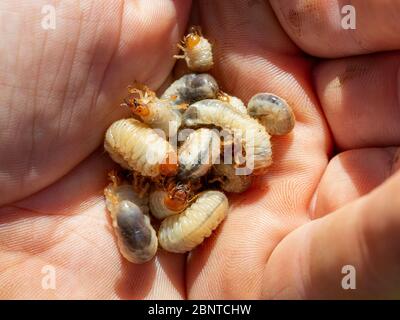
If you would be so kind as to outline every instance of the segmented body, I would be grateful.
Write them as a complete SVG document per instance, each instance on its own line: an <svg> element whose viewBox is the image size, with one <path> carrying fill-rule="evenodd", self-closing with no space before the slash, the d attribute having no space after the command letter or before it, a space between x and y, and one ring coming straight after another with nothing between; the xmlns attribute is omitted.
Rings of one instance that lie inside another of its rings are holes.
<svg viewBox="0 0 400 320"><path fill-rule="evenodd" d="M253 117L258 119L261 124L265 127L267 132L272 135L283 135L289 133L294 128L295 122L295 117L291 108L285 100L273 94L267 93L260 93L253 96L248 103L248 113Z"/></svg>
<svg viewBox="0 0 400 320"><path fill-rule="evenodd" d="M144 176L155 177L161 175L175 175L177 168L176 153L171 145L145 124L135 119L123 119L115 122L110 126L106 133L104 146L106 151L109 153L113 160L120 164L124 168L137 171Z"/></svg>
<svg viewBox="0 0 400 320"><path fill-rule="evenodd" d="M205 175L214 163L219 160L221 147L220 144L220 136L214 131L206 128L202 128L192 132L183 144L179 149L178 154L179 167L178 172L178 178L183 179L195 179Z"/></svg>
<svg viewBox="0 0 400 320"><path fill-rule="evenodd" d="M237 112L228 104L219 100L213 99L207 99L192 104L185 112L183 118L183 123L189 127L194 127L202 125L214 125L232 131L236 135L242 135L243 139L246 158L246 166L251 170L253 170L253 174L262 174L272 163L272 152L270 140L270 136L262 125L256 120L247 115Z"/></svg>
<svg viewBox="0 0 400 320"><path fill-rule="evenodd" d="M155 231L151 225L148 213L148 198L139 196L133 189L131 185L126 184L122 184L118 186L112 183L105 188L104 192L106 199L106 206L111 215L113 227L116 235L119 249L122 255L129 261L137 264L146 262L152 259L157 252L158 244L157 236Z"/></svg>
<svg viewBox="0 0 400 320"><path fill-rule="evenodd" d="M247 109L245 105L242 100L237 97L233 96L231 96L223 92L220 92L217 98L222 101L227 103L236 111L243 114L247 114Z"/></svg>
<svg viewBox="0 0 400 320"><path fill-rule="evenodd" d="M190 104L197 101L214 98L216 97L219 89L218 85L215 79L210 75L205 73L201 74L191 74L187 74L172 83L165 91L160 99L169 100L176 105L186 104Z"/></svg>
<svg viewBox="0 0 400 320"><path fill-rule="evenodd" d="M213 66L213 62L212 47L209 41L202 36L199 43L193 47L186 47L184 51L185 58L188 68L193 71L200 72L204 72L210 70Z"/></svg>
<svg viewBox="0 0 400 320"><path fill-rule="evenodd" d="M142 121L150 126L150 127L160 129L165 133L166 137L172 136L176 135L178 130L181 125L181 114L172 108L171 102L164 101L159 99L157 99L147 105L149 111L148 115L141 116Z"/></svg>
<svg viewBox="0 0 400 320"><path fill-rule="evenodd" d="M187 65L190 70L197 72L204 72L210 70L213 66L213 60L212 47L210 43L207 39L202 36L201 31L199 27L195 26L191 28L190 34L186 35L183 41L183 45L178 44L178 47L183 51L183 55L179 56L173 56L176 58L180 58L185 59Z"/></svg>
<svg viewBox="0 0 400 320"><path fill-rule="evenodd" d="M205 238L210 236L213 230L216 229L226 216L228 209L228 200L224 193L217 191L203 191L197 198L185 211L179 214L168 217L162 221L158 234L160 246L166 250L172 252L183 253L191 250L203 242Z"/></svg>

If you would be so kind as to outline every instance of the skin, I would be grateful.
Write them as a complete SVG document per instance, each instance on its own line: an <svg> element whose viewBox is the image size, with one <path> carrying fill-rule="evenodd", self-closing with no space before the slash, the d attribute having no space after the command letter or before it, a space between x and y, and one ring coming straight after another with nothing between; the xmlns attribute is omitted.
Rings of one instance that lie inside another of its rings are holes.
<svg viewBox="0 0 400 320"><path fill-rule="evenodd" d="M0 66L0 298L198 298L399 298L400 284L400 163L399 52L383 52L400 48L399 1L352 0L357 9L357 30L351 31L338 28L338 16L342 1L258 0L204 0L190 7L190 1L135 1L85 0L67 3L57 1L57 29L46 31L40 27L41 7L54 1L23 1L16 7L14 1L1 1L0 8ZM275 92L293 106L297 121L292 135L274 138L274 163L267 175L256 179L254 186L244 194L231 197L233 208L221 228L189 257L160 251L156 259L145 265L130 265L119 256L102 195L107 171L114 166L101 148L104 132L111 123L127 113L118 107L130 82L137 80L157 89L170 75L177 51L175 45L182 36L187 24L198 24L214 45L215 65L212 73L225 91L246 101L257 92ZM343 265L354 265L357 271L357 290L342 290ZM49 264L56 270L56 289L43 290L41 284Z"/></svg>

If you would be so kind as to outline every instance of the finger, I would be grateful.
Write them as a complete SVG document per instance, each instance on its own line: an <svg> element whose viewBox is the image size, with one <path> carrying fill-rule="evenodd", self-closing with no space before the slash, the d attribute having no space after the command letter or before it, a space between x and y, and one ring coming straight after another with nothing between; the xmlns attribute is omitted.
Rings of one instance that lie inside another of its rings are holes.
<svg viewBox="0 0 400 320"><path fill-rule="evenodd" d="M383 54L335 60L321 63L316 69L314 75L317 93L337 146L341 150L371 147L379 147L400 145L400 137L400 53Z"/></svg>
<svg viewBox="0 0 400 320"><path fill-rule="evenodd" d="M400 171L371 193L325 217L314 221L300 228L288 236L276 249L270 258L265 271L265 286L264 293L266 297L283 298L398 298L400 283L400 258L399 254L400 232L400 200L398 196L400 188ZM349 289L345 290L342 285L353 284L348 278L344 278L346 274L350 277L355 275L355 290ZM344 266L349 266L354 271L345 271Z"/></svg>
<svg viewBox="0 0 400 320"><path fill-rule="evenodd" d="M338 209L348 203L368 193L385 181L390 176L395 173L399 155L400 155L400 148L384 148L380 149L365 149L353 150L341 153L336 156L330 161L326 170L320 182L316 192L315 206L312 213L313 218L321 217Z"/></svg>
<svg viewBox="0 0 400 320"><path fill-rule="evenodd" d="M351 0L352 11L348 11L348 2L337 0L324 1L314 0L270 0L271 4L281 24L292 40L304 51L312 55L322 57L341 57L383 51L400 49L400 28L398 22L400 18L400 2L387 0L382 1L368 0ZM352 16L355 23L355 29L350 29L346 26Z"/></svg>
<svg viewBox="0 0 400 320"><path fill-rule="evenodd" d="M276 244L289 232L308 220L308 205L327 162L327 154L330 149L330 138L310 82L310 62L298 55L298 51L281 29L268 4L262 1L224 1L198 1L200 23L203 27L204 35L213 39L215 51L215 67L212 71L223 90L242 99L246 103L251 96L259 92L273 92L287 100L293 108L296 115L296 123L294 131L285 137L272 137L273 153L273 164L265 176L257 179L250 190L243 194L230 198L231 208L228 216L216 236L208 240L194 252L188 262L187 275L189 298L259 298L261 279L267 258Z"/></svg>
<svg viewBox="0 0 400 320"><path fill-rule="evenodd" d="M8 57L0 60L0 125L1 129L0 142L0 204L8 203L32 194L59 179L96 149L102 142L104 132L113 121L128 114L118 106L126 92L126 85L135 80L145 82L152 87L159 85L169 73L174 63L172 56L190 7L190 1L183 0L169 1L99 1L87 0L67 2L24 1L21 5L16 7L14 1L0 1L0 37L6 41L0 41L0 56ZM55 10L55 29L42 28L42 21L50 17L40 14L44 5L52 5Z"/></svg>

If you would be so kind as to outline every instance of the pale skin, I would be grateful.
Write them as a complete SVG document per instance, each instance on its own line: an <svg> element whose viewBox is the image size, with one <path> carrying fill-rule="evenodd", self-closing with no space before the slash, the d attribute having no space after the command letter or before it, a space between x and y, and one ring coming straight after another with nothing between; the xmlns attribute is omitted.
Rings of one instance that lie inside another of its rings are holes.
<svg viewBox="0 0 400 320"><path fill-rule="evenodd" d="M352 0L357 9L357 30L349 31L339 28L341 1L259 0L203 0L191 6L188 0L121 1L99 0L65 1L0 1L0 298L124 298L177 298L396 298L400 297L400 107L399 52L382 53L400 48L399 1ZM204 34L214 43L215 65L212 73L225 91L246 101L257 92L272 92L283 97L293 107L297 120L293 134L273 138L274 163L267 175L256 180L253 188L230 199L234 207L220 229L190 256L160 252L155 260L145 265L132 265L119 256L102 195L108 170L114 166L101 147L104 132L111 123L128 113L119 106L128 85L136 79L156 89L167 79L173 67L177 44L189 24L200 24ZM41 28L41 6L53 3L57 8L57 28L46 31ZM342 290L342 269L344 265L353 265L357 271L357 290ZM42 268L51 265L56 270L56 289L42 289Z"/></svg>

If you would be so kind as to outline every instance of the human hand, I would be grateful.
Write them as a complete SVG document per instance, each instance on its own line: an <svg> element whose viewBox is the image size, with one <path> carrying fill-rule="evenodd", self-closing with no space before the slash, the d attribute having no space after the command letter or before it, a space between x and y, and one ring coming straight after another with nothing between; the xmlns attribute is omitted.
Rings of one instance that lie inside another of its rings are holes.
<svg viewBox="0 0 400 320"><path fill-rule="evenodd" d="M231 197L232 210L217 232L189 256L160 252L153 262L143 265L132 265L123 260L117 251L102 197L106 171L113 166L101 150L93 151L101 144L106 127L124 113L117 107L128 83L138 79L156 89L166 79L173 64L172 56L175 44L183 33L189 12L188 1L159 1L138 5L128 0L123 11L119 1L83 1L84 17L80 31L76 19L80 8L57 8L57 15L65 16L54 31L41 31L38 19L39 5L24 1L32 9L12 7L11 1L0 4L1 17L9 16L5 12L18 10L27 16L25 25L19 24L15 13L7 22L9 43L0 47L3 53L19 52L17 64L11 58L1 61L1 169L0 249L2 297L33 298L314 298L394 297L399 290L399 258L400 202L397 196L400 189L399 160L400 126L398 53L375 53L398 49L397 2L352 1L357 10L357 29L352 31L340 29L340 7L337 1L278 1L200 1L193 6L190 24L200 24L205 35L214 42L215 67L212 73L226 91L247 101L256 92L273 92L285 98L295 110L297 121L293 134L273 138L274 163L267 175L257 178L252 188L244 194ZM357 290L342 290L342 268L352 264L357 270ZM57 277L56 290L42 290L42 268L47 265L55 267ZM25 33L33 27L38 33L33 40Z"/></svg>

